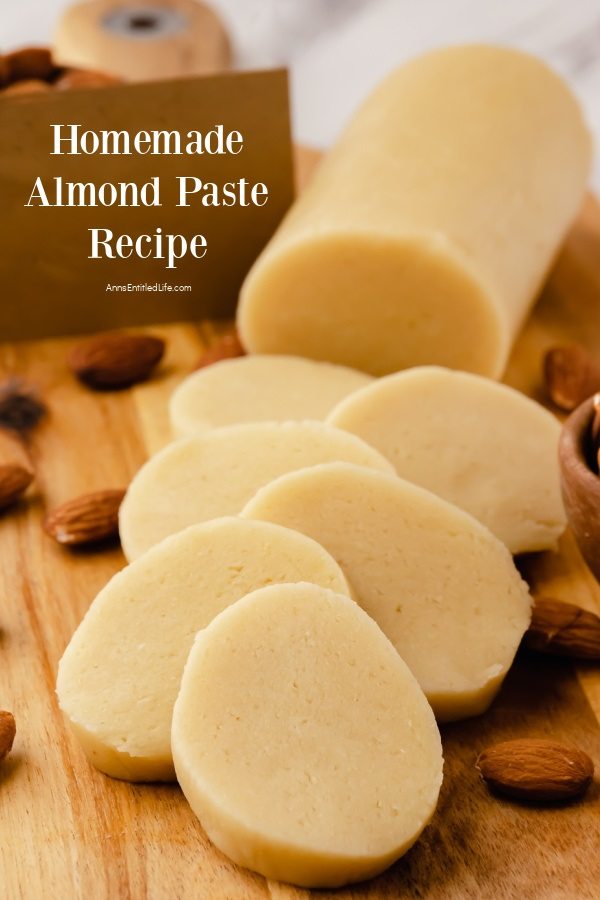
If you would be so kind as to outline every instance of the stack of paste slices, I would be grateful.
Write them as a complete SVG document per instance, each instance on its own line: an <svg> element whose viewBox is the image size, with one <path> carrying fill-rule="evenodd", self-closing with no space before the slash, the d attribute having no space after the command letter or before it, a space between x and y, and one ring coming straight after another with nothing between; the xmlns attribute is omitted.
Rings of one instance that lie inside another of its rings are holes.
<svg viewBox="0 0 600 900"><path fill-rule="evenodd" d="M434 813L442 779L442 751L437 723L482 714L496 696L530 620L530 596L510 553L553 547L565 524L559 494L556 449L559 425L550 414L518 392L480 376L425 366L375 380L333 365L277 356L224 360L188 376L171 399L174 440L144 465L131 483L120 512L121 541L129 563L96 597L61 659L57 687L61 708L92 764L111 776L134 781L177 780L208 835L231 859L266 876L306 886L337 886L375 875L404 853L416 840ZM294 390L286 394L286 370Z"/></svg>
<svg viewBox="0 0 600 900"><path fill-rule="evenodd" d="M531 599L510 554L553 548L566 524L559 491L558 422L532 400L483 376L500 377L521 324L582 201L591 155L590 140L576 101L559 78L538 60L505 48L474 46L437 50L401 67L368 99L250 271L241 292L237 325L250 357L224 360L191 375L174 393L170 411L175 440L141 467L120 509L120 539L129 564L98 594L63 655L58 672L59 703L91 762L111 776L135 781L176 779L211 840L234 861L268 877L312 887L339 886L383 871L416 841L435 811L442 779L442 751L437 723L482 714L495 698L530 621Z"/></svg>

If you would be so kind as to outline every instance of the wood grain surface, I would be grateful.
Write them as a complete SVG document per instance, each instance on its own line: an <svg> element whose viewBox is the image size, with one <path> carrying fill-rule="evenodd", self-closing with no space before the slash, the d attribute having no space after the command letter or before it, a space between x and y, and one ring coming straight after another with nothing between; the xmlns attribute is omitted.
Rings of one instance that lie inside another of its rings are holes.
<svg viewBox="0 0 600 900"><path fill-rule="evenodd" d="M35 485L19 505L0 517L0 707L14 711L18 731L13 753L0 768L0 896L6 900L72 900L244 900L248 897L299 900L310 892L271 882L238 868L212 847L176 786L132 785L112 780L91 768L61 719L54 692L57 663L73 631L98 589L125 563L118 548L73 552L58 547L40 528L44 510L83 491L126 485L141 463L168 440L166 399L205 347L226 325L173 325L151 329L167 338L168 352L155 379L126 392L97 394L76 383L64 365L72 340L56 340L0 347L2 374L16 374L40 386L50 413L28 445L38 471ZM314 894L320 898L472 900L585 900L600 897L600 790L598 780L581 803L550 809L524 806L490 796L473 767L478 752L492 741L520 736L551 736L576 742L600 764L600 668L589 665L575 669L567 662L522 652L491 710L480 718L443 727L445 778L438 812L416 847L382 877L347 890ZM508 382L541 399L540 361L546 346L573 339L600 349L600 206L589 200L515 349L507 375ZM566 535L559 554L537 554L520 562L535 592L562 598L600 611L600 589L583 564L571 537ZM305 177L313 159L304 157Z"/></svg>

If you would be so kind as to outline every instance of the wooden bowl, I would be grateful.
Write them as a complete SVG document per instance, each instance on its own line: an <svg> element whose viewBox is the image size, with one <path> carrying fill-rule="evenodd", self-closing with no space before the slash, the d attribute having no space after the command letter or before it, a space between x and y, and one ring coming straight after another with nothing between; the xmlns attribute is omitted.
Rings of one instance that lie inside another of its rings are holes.
<svg viewBox="0 0 600 900"><path fill-rule="evenodd" d="M600 477L598 473L597 461L592 442L591 427L594 416L594 398L592 397L580 404L564 423L559 444L559 453L562 495L569 523L585 560L598 581L600 581Z"/></svg>

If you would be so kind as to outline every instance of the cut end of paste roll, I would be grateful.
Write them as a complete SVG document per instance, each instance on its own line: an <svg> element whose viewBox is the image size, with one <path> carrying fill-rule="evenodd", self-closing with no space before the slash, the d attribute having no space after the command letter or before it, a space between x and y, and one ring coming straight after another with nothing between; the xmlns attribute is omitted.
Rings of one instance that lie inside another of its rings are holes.
<svg viewBox="0 0 600 900"><path fill-rule="evenodd" d="M505 368L512 344L581 205L591 162L591 142L577 101L563 80L543 62L528 54L502 47L471 45L434 50L402 65L380 85L357 112L250 271L241 292L237 318L241 337L250 352L295 354L351 366L379 376L417 365L436 364L498 378Z"/></svg>
<svg viewBox="0 0 600 900"><path fill-rule="evenodd" d="M185 668L173 716L172 743L177 776L185 795L211 840L234 861L270 878L308 887L334 887L374 876L394 862L416 841L435 810L442 778L442 756L440 738L431 709L411 672L375 623L352 600L311 584L275 585L250 594L214 620L197 638Z"/></svg>
<svg viewBox="0 0 600 900"><path fill-rule="evenodd" d="M370 382L369 376L356 370L294 356L252 355L224 360L193 373L184 380L171 397L169 411L172 429L175 436L183 437L215 428L244 422L304 420L323 420L342 399Z"/></svg>
<svg viewBox="0 0 600 900"><path fill-rule="evenodd" d="M382 378L345 399L332 412L328 421L357 435L375 447L392 462L399 476L426 488L469 512L488 527L515 554L555 548L559 537L567 526L561 495L557 447L561 427L556 417L530 398L507 386L472 374L427 365Z"/></svg>
<svg viewBox="0 0 600 900"><path fill-rule="evenodd" d="M393 466L376 450L354 435L321 422L274 422L249 423L216 429L175 441L151 458L138 472L130 484L119 512L119 528L123 550L128 560L134 560L166 537L194 524L222 516L237 515L259 487L283 473L317 463L342 460L393 473Z"/></svg>
<svg viewBox="0 0 600 900"><path fill-rule="evenodd" d="M134 781L174 780L170 741L171 716L186 658L197 632L209 624L215 616L249 592L269 584L308 580L344 595L350 591L341 569L321 546L297 532L269 524L227 517L192 527L169 538L114 576L97 596L70 641L59 664L57 690L59 705L91 763L113 777Z"/></svg>
<svg viewBox="0 0 600 900"><path fill-rule="evenodd" d="M441 235L381 234L341 227L336 233L306 233L254 267L241 291L237 323L245 344L251 352L266 354L289 353L354 367L377 377L422 363L424 359L497 377L502 373L511 340L499 304L467 261L461 258Z"/></svg>
<svg viewBox="0 0 600 900"><path fill-rule="evenodd" d="M481 714L489 706L500 687L530 621L531 597L507 549L493 534L470 515L428 491L399 478L345 463L330 463L284 475L259 490L243 511L244 517L274 522L296 529L318 541L337 560L349 580L359 604L379 624L420 683L439 721L455 720Z"/></svg>

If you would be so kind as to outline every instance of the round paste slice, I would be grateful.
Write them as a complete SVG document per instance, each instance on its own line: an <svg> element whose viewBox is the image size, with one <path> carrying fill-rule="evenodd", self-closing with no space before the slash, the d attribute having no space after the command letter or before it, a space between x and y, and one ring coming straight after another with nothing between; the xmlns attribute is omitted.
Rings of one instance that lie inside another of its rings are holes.
<svg viewBox="0 0 600 900"><path fill-rule="evenodd" d="M380 453L355 436L320 422L288 422L284 423L249 423L215 430L174 442L150 459L138 472L130 485L120 509L119 528L124 554L131 561L166 537L190 525L222 516L236 515L261 486L287 472L315 464L341 460L393 473L393 467Z"/></svg>
<svg viewBox="0 0 600 900"><path fill-rule="evenodd" d="M483 377L438 367L419 367L381 379L342 401L329 417L330 423L354 433L380 450L392 463L400 476L424 487L466 510L486 525L515 553L554 548L567 523L561 499L557 450L560 426L556 418L541 406L516 390Z"/></svg>
<svg viewBox="0 0 600 900"><path fill-rule="evenodd" d="M197 638L187 661L173 716L172 743L177 776L186 797L212 841L233 860L270 878L310 887L333 887L374 876L391 864L416 841L435 810L442 778L442 750L434 716L415 678L377 625L351 599L311 584L276 585L253 592L216 618Z"/></svg>
<svg viewBox="0 0 600 900"><path fill-rule="evenodd" d="M319 362L299 357L272 355L252 355L233 359L224 360L195 372L186 378L172 395L169 408L173 433L180 437L201 432L212 428L253 421L323 420L337 403L354 391L372 382L372 377L353 369L325 362Z"/></svg>
<svg viewBox="0 0 600 900"><path fill-rule="evenodd" d="M402 479L343 463L332 463L284 475L259 491L242 513L247 517L280 523L310 536L322 544L341 565L362 607L377 622L414 673L440 720L453 720L479 714L489 706L511 664L530 619L530 597L507 549L491 532L471 516L433 494Z"/></svg>
<svg viewBox="0 0 600 900"><path fill-rule="evenodd" d="M292 530L267 523L252 522L232 517L193 526L170 538L114 576L94 600L67 647L59 665L57 688L59 704L92 764L112 776L133 781L174 780L170 741L171 716L185 662L197 631L205 627L222 610L256 588L274 583L310 581L343 594L349 590L338 564L316 542Z"/></svg>

